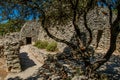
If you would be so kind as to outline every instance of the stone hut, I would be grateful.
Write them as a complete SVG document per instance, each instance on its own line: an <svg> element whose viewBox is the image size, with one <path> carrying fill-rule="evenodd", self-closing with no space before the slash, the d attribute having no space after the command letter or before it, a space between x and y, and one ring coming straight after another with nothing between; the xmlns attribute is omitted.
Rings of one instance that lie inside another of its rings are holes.
<svg viewBox="0 0 120 80"><path fill-rule="evenodd" d="M40 27L38 22L34 21L29 21L25 23L20 32L20 38L23 42L25 44L31 44L35 42L38 38L39 30Z"/></svg>
<svg viewBox="0 0 120 80"><path fill-rule="evenodd" d="M91 29L93 33L93 40L91 45L96 49L98 48L107 49L108 49L110 45L109 46L110 38L110 32L109 25L110 27L109 20L109 12L108 14L109 10L106 8L96 7L96 8L90 11L87 15L87 19L88 25ZM38 40L47 40L52 41L50 40L54 41L50 38L49 38L42 28L41 25L41 23L37 21L28 21L30 22L26 22L22 29L21 28L20 37L25 44L28 44L33 43ZM50 33L57 37L58 38L69 41L71 41L73 36L74 36L74 30L72 22L70 22L63 27L62 25L57 25L50 27L49 28ZM83 40L87 40L89 37L85 36L88 35L89 35L89 34L85 27L84 26L83 17L80 17L80 21L78 22L80 30L85 38L87 38ZM58 48L60 51L64 49L66 46L65 44L59 43L58 44ZM117 39L117 48L120 52L120 47L119 49L120 43L120 34ZM113 15L113 21L115 20L116 16L117 15ZM104 12L108 15L103 14ZM59 30L57 29L60 28Z"/></svg>

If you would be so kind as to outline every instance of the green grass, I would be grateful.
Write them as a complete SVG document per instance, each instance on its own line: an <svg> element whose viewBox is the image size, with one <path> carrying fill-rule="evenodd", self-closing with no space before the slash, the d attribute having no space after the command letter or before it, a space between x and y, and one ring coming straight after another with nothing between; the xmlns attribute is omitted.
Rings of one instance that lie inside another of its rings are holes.
<svg viewBox="0 0 120 80"><path fill-rule="evenodd" d="M45 41L40 40L38 41L36 41L34 46L40 49L47 49L45 50L53 52L58 50L57 47L57 42L50 42L43 40Z"/></svg>
<svg viewBox="0 0 120 80"><path fill-rule="evenodd" d="M40 40L36 42L35 41L35 45L33 45L40 49L45 49L47 47L48 43L48 41L44 41Z"/></svg>
<svg viewBox="0 0 120 80"><path fill-rule="evenodd" d="M57 43L55 42L51 42L51 44L50 42L46 48L47 51L52 51L53 52L57 50Z"/></svg>

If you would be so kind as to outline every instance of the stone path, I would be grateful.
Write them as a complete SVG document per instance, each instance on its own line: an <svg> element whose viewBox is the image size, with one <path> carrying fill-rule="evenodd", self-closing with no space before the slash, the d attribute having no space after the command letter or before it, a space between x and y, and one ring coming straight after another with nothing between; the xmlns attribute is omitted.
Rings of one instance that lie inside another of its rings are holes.
<svg viewBox="0 0 120 80"><path fill-rule="evenodd" d="M23 79L25 79L29 77L34 75L36 72L37 74L37 72L40 66L41 67L42 65L33 55L30 51L29 48L30 48L29 45L25 45L27 46L22 46L20 52L20 58L22 67L24 71L21 72L17 74L12 73L8 74L9 75L5 78L8 79L9 78L11 80L13 78L17 77L18 76Z"/></svg>
<svg viewBox="0 0 120 80"><path fill-rule="evenodd" d="M29 45L28 45L21 47L21 51L20 49L21 54L22 54L26 53L31 60L33 60L36 65L34 66L41 66L42 65L33 55L30 51L29 49L30 49Z"/></svg>

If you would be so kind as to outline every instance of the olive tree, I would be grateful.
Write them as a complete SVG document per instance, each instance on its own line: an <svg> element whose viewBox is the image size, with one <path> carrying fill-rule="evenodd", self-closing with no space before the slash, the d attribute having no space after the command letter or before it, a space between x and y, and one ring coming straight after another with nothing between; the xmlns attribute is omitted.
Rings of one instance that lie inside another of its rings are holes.
<svg viewBox="0 0 120 80"><path fill-rule="evenodd" d="M118 10L117 14L117 18L113 21L112 20L112 4L107 3L106 1L102 0L101 1L108 6L110 16L109 16L110 32L111 36L110 37L110 46L108 50L104 56L104 57L99 60L96 60L94 63L89 60L90 58L88 50L88 46L89 47L91 43L93 38L92 36L92 32L90 28L87 24L88 23L87 20L86 16L89 11L93 9L96 5L97 0L65 0L67 1L66 3L66 7L69 7L70 12L69 13L71 14L67 14L63 15L64 14L59 14L58 19L56 19L57 20L61 19L62 17L67 16L71 19L72 19L72 23L74 28L75 34L76 32L76 37L75 37L77 41L77 44L72 43L65 40L60 39L56 37L49 32L49 28L45 26L46 23L45 22L50 19L47 18L47 10L45 13L43 10L42 22L42 26L49 37L50 37L58 42L61 42L66 44L70 47L76 52L74 53L79 53L83 60L85 64L86 69L86 73L91 73L88 71L92 71L93 72L106 62L109 60L113 52L115 51L116 47L116 40L118 35L120 31L119 21L120 17L119 19L120 12L119 9L120 5L118 1L118 5L117 3L116 8ZM83 44L82 42L80 28L78 27L79 23L78 25L79 17L82 16L83 16L84 20L84 25L87 30L89 33L89 40L87 40L87 45L81 45ZM60 9L58 8L57 7L58 11L62 11L63 10L63 12L61 13L63 13L68 10L64 10L64 9L68 9L66 8L62 8L62 3L63 3L65 2L61 0L59 1L58 1L61 5ZM53 15L52 17L55 19L56 18L56 15L55 18L54 17ZM63 6L65 7L65 3ZM68 1L68 5L67 3ZM55 11L54 9L53 11ZM51 6L50 7L51 9ZM68 20L69 22L69 19Z"/></svg>
<svg viewBox="0 0 120 80"><path fill-rule="evenodd" d="M34 11L40 14L38 17L42 24L42 27L49 37L55 40L55 41L63 43L67 45L72 49L74 53L73 53L74 55L79 54L79 55L84 63L85 69L85 74L88 75L89 75L95 71L102 65L109 60L114 51L115 51L116 47L116 43L117 37L120 31L120 1L118 0L115 8L117 9L117 17L113 22L112 17L113 12L112 7L113 9L112 5L114 4L107 2L109 0L4 0L6 1L2 3L2 1L0 4L4 6L4 3L6 3L9 5L14 4L13 8L14 7L17 7L16 4L21 7L20 12L24 15L22 18L26 16L29 13L29 10L24 13L23 13L26 8L31 10L30 11ZM93 39L93 33L89 25L88 26L87 16L88 12L95 8L97 6L97 2L100 1L105 4L106 4L107 8L108 6L109 11L109 15L110 33L110 44L109 48L104 56L99 60L93 61L95 62L90 61L90 57L91 57L88 49ZM54 35L50 33L49 27L55 25L60 25L62 24L63 26L70 22L71 20L72 22L75 34L75 37L76 43L68 41L64 39L61 39ZM89 34L87 36L89 37L86 43L86 45L84 45L83 41L81 38L82 35L80 30L78 22L80 21L79 17L83 17L84 22L84 26ZM55 23L57 24L52 24Z"/></svg>

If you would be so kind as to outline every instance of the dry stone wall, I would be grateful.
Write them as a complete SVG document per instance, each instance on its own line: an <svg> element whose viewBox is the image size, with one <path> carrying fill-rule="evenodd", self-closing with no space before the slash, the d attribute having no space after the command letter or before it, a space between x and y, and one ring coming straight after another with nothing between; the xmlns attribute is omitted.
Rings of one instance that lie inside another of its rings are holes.
<svg viewBox="0 0 120 80"><path fill-rule="evenodd" d="M98 47L104 49L108 49L110 45L110 31L109 16L109 12L108 8L97 8L99 7L95 8L94 10L90 11L88 15L87 16L88 24L91 29L93 33L93 39L92 44L94 47ZM117 40L117 44L116 42L117 46L117 50L119 50L120 46L120 35L119 33ZM113 14L113 22L115 20L116 16L117 15ZM103 14L104 11L107 15ZM82 26L81 29L83 28Z"/></svg>
<svg viewBox="0 0 120 80"><path fill-rule="evenodd" d="M21 71L21 68L19 56L20 44L21 44L18 38L16 37L19 37L15 34L10 34L5 36L4 45L4 54L6 61L8 71L11 72L17 73Z"/></svg>
<svg viewBox="0 0 120 80"><path fill-rule="evenodd" d="M67 40L65 41L70 41L72 37L74 34L74 29L72 23L71 22L69 23L66 25L65 24L63 28L63 25L58 25L50 27L49 30L51 34L60 39ZM44 31L42 27L41 27L39 31L38 38L38 40L43 40L54 41L54 40L47 36L46 32ZM58 42L57 48L58 46L59 51L63 51L66 46L64 43L62 43Z"/></svg>
<svg viewBox="0 0 120 80"><path fill-rule="evenodd" d="M95 48L106 49L106 50L108 49L110 45L109 46L110 40L110 32L109 17L109 12L108 14L109 10L107 8L103 8L97 7L96 8L92 10L87 14L87 18L88 26L92 30L93 34L92 37L93 35L93 40L91 45ZM63 27L62 25L53 26L49 28L50 33L61 39L66 39L64 40L71 41L73 39L74 35L74 29L72 24L70 21L70 23ZM83 39L87 41L89 38L88 36L89 34L84 25L84 22L83 17L81 17L79 22L78 23L80 30L84 37L85 35L86 37L86 39ZM38 40L51 40L47 35L42 28L40 28L38 38ZM120 51L120 33L117 39L117 50ZM57 43L59 44L58 46L59 50L63 50L64 49L66 45L65 45L61 43ZM113 15L113 21L115 20L116 16L117 15ZM103 14L103 12L107 13L107 15Z"/></svg>
<svg viewBox="0 0 120 80"><path fill-rule="evenodd" d="M31 39L31 43L35 43L33 42L37 41L39 32L40 25L38 24L41 24L36 21L30 21L26 23L25 23L20 32L20 39L25 43L23 44L27 44L27 40L25 39L30 38Z"/></svg>
<svg viewBox="0 0 120 80"><path fill-rule="evenodd" d="M37 48L31 45L29 45L29 52L33 54L32 55L41 63L44 64L44 62L47 58L47 54L42 52Z"/></svg>
<svg viewBox="0 0 120 80"><path fill-rule="evenodd" d="M0 39L0 58L4 56L4 50L3 39Z"/></svg>

